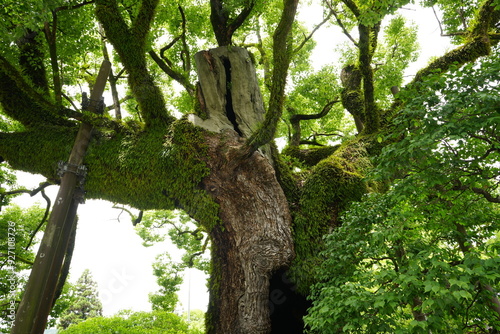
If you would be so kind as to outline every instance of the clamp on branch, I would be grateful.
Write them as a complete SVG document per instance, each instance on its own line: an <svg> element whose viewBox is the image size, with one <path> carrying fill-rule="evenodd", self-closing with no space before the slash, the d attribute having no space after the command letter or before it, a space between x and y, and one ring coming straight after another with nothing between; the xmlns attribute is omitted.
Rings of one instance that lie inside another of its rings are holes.
<svg viewBox="0 0 500 334"><path fill-rule="evenodd" d="M76 175L78 179L77 186L74 193L74 198L78 203L83 204L85 201L84 196L85 194L84 185L87 173L87 167L84 165L78 165L63 161L60 161L58 164L57 174L61 177L66 173L71 173Z"/></svg>

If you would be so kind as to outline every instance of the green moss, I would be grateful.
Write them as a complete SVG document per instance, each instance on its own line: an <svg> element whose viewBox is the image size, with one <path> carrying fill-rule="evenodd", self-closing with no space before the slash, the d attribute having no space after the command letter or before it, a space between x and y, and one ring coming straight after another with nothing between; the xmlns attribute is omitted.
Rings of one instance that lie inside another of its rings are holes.
<svg viewBox="0 0 500 334"><path fill-rule="evenodd" d="M363 194L367 192L367 186L364 181L364 174L370 165L364 143L360 140L354 140L343 145L332 155L315 166L310 176L305 182L299 204L300 207L294 218L293 230L295 243L296 257L290 270L292 279L296 282L301 293L307 294L309 288L315 279L314 269L320 262L319 253L323 248L322 237L334 227L339 224L338 215L353 201L359 201Z"/></svg>
<svg viewBox="0 0 500 334"><path fill-rule="evenodd" d="M290 166L287 165L280 154L278 154L278 151L275 145L271 145L271 150L273 159L274 167L277 179L280 184L291 207L295 206L296 203L298 203L300 197L300 193L297 181L293 175Z"/></svg>
<svg viewBox="0 0 500 334"><path fill-rule="evenodd" d="M220 314L220 307L218 297L221 293L222 273L223 266L219 263L220 259L216 257L212 256L211 260L211 264L208 283L208 288L212 297L209 301L208 309L205 316L205 323L206 333L215 333L216 327L216 321L218 321ZM223 232L222 225L218 225L220 226L215 227L211 235L221 235ZM212 254L218 254L220 251L216 248L220 246L218 246L217 242L213 242L211 248L212 246Z"/></svg>
<svg viewBox="0 0 500 334"><path fill-rule="evenodd" d="M0 154L14 169L28 172L36 174L41 174L54 181L58 179L57 172L57 165L59 161L67 161L74 143L78 128L72 128L53 126L45 126L31 129L25 132L7 133L0 133L0 141L2 142Z"/></svg>
<svg viewBox="0 0 500 334"><path fill-rule="evenodd" d="M285 155L296 158L301 162L308 166L314 166L320 162L321 160L325 159L334 153L340 146L339 144L335 146L314 147L307 149L301 149L295 146L288 146L281 152Z"/></svg>
<svg viewBox="0 0 500 334"><path fill-rule="evenodd" d="M206 151L202 130L193 126L185 120L181 120L174 123L167 132L161 130L142 132L123 132L112 137L96 137L89 150L86 162L89 168L87 183L89 197L97 197L116 202L126 203L140 209L172 209L177 206L183 209L209 231L218 221L218 207L200 186L201 181L210 171L202 159Z"/></svg>

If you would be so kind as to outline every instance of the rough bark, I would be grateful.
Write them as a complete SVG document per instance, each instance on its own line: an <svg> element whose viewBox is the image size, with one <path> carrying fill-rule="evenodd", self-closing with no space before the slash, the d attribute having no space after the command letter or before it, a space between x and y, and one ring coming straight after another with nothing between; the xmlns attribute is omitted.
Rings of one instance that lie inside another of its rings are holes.
<svg viewBox="0 0 500 334"><path fill-rule="evenodd" d="M256 152L243 163L236 166L231 163L243 142L234 130L226 130L221 137L215 135L210 142L209 157L207 162L212 172L203 182L206 189L220 206L221 225L214 228L211 233L213 245L212 256L213 260L210 284L210 295L208 327L208 333L269 333L271 329L269 302L269 281L273 272L288 265L293 256L293 242L291 234L291 219L286 198L277 180L270 162L260 152Z"/></svg>
<svg viewBox="0 0 500 334"><path fill-rule="evenodd" d="M219 218L221 223L210 230L212 241L212 270L210 282L210 300L207 323L208 333L269 333L271 329L269 301L269 282L273 273L289 264L294 254L291 232L291 220L286 197L275 175L270 154L266 155L262 149L242 159L241 148L264 118L264 108L253 64L246 50L232 47L221 47L213 50L198 53L195 57L200 80L199 93L200 116L190 114L189 119L195 124L215 133L207 135L208 151L206 162L211 172L203 181L203 186L219 206Z"/></svg>

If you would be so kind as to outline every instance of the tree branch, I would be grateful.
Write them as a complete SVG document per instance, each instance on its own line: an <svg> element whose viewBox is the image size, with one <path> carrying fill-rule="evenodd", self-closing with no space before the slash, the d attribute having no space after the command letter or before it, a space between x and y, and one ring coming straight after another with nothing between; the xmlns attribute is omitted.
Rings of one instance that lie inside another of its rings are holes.
<svg viewBox="0 0 500 334"><path fill-rule="evenodd" d="M114 47L128 73L128 82L134 96L147 126L159 126L163 127L174 121L174 118L168 114L161 91L154 82L147 68L147 64L145 56L145 49L146 37L149 30L158 0L143 0L137 17L133 22L132 28L128 27L120 13L116 0L96 0L96 15L105 30L108 39Z"/></svg>
<svg viewBox="0 0 500 334"><path fill-rule="evenodd" d="M159 0L141 0L141 2L138 14L135 19L132 23L131 32L139 42L140 40L143 47L153 19L155 14L155 11L158 5Z"/></svg>
<svg viewBox="0 0 500 334"><path fill-rule="evenodd" d="M58 60L56 39L57 25L57 15L55 11L52 11L52 25L48 22L44 22L44 31L49 51L51 67L52 67L52 77L54 89L54 93L57 105L61 107L62 105L62 85L59 66Z"/></svg>
<svg viewBox="0 0 500 334"><path fill-rule="evenodd" d="M3 193L5 194L3 195L13 195L25 193L30 195L31 197L35 196L38 192L42 191L47 187L53 184L49 182L43 182L36 188L32 190L24 189L19 189Z"/></svg>
<svg viewBox="0 0 500 334"><path fill-rule="evenodd" d="M15 260L19 261L32 266L33 264L33 262L29 260L23 258L17 255L15 255ZM0 253L0 257L4 258L8 258L10 256L6 253Z"/></svg>
<svg viewBox="0 0 500 334"><path fill-rule="evenodd" d="M377 44L378 33L380 28L380 22L371 27L366 26L360 23L358 26L359 32L359 68L361 75L362 73L363 84L364 106L363 129L366 133L374 133L379 129L380 123L379 110L376 105L374 91L374 84L373 71L371 64Z"/></svg>
<svg viewBox="0 0 500 334"><path fill-rule="evenodd" d="M114 76L112 67L111 66L108 81L110 85L112 95L113 103L113 108L115 112L115 118L119 120L122 119L120 102L118 94L117 86L118 76ZM110 59L107 47L105 33L103 28L101 24L99 24L99 31L101 35L101 46L103 54L103 58L107 61L111 62Z"/></svg>
<svg viewBox="0 0 500 334"><path fill-rule="evenodd" d="M358 43L356 41L351 35L348 31L338 15L337 15L336 11L333 10L330 3L326 3L329 7L332 14L334 15L338 25L339 25L343 32L353 43L356 47L359 47Z"/></svg>
<svg viewBox="0 0 500 334"><path fill-rule="evenodd" d="M243 156L249 156L260 147L270 142L274 138L278 122L281 116L283 107L285 89L287 76L292 54L292 42L290 35L298 4L298 0L284 0L284 7L280 21L276 30L273 36L273 55L274 63L270 93L269 106L264 121L257 131L248 139L243 147Z"/></svg>
<svg viewBox="0 0 500 334"><path fill-rule="evenodd" d="M148 53L158 66L170 77L182 85L191 96L194 96L195 92L195 87L191 84L187 78L177 71L173 70L169 65L152 50L151 49Z"/></svg>
<svg viewBox="0 0 500 334"><path fill-rule="evenodd" d="M58 12L64 10L69 10L76 9L82 7L86 5L93 4L95 3L95 0L91 0L89 1L85 1L79 4L64 6L59 7L55 9L55 12Z"/></svg>
<svg viewBox="0 0 500 334"><path fill-rule="evenodd" d="M50 198L46 195L43 189L41 191L42 197L46 200L47 206L46 204L46 209L44 215L42 219L38 225L32 233L31 232L29 243L25 246L25 250L28 250L31 245L32 245L34 238L36 234L46 222L49 216L51 206L51 202Z"/></svg>
<svg viewBox="0 0 500 334"><path fill-rule="evenodd" d="M327 115L335 103L341 102L339 100L335 100L330 102L325 105L320 113L310 115L304 114L294 114L289 118L292 128L292 132L290 146L297 146L301 144L311 144L313 143L308 143L301 141L301 132L300 121L305 120L309 120L321 118Z"/></svg>
<svg viewBox="0 0 500 334"><path fill-rule="evenodd" d="M479 10L478 15L472 21L477 23L468 30L467 42L463 45L447 53L441 57L436 59L425 68L419 71L415 77L409 85L411 85L422 80L426 76L434 72L442 73L447 71L451 65L456 64L461 65L473 61L482 56L487 56L490 52L492 44L497 44L498 40L493 43L489 37L489 31L490 27L497 23L500 18L498 9L496 10L492 0L486 0Z"/></svg>
<svg viewBox="0 0 500 334"><path fill-rule="evenodd" d="M160 57L152 50L148 52L151 57L156 63L166 74L179 83L185 88L189 95L194 97L196 89L194 85L189 80L189 73L191 69L190 52L186 40L186 18L183 10L181 6L178 6L182 19L182 30L180 35L176 37L168 44L164 47L160 49ZM181 58L183 62L183 67L185 75L173 68L173 63L165 56L165 52L175 45L181 39L182 45Z"/></svg>
<svg viewBox="0 0 500 334"><path fill-rule="evenodd" d="M495 196L493 195L485 189L476 187L466 186L468 185L463 185L460 180L455 180L454 183L454 187L453 185L452 190L461 191L471 190L473 192L479 195L481 195L488 201L492 203L500 203L500 196Z"/></svg>
<svg viewBox="0 0 500 334"><path fill-rule="evenodd" d="M361 14L360 10L357 5L353 0L342 0L344 4L348 7L355 16L358 19Z"/></svg>
<svg viewBox="0 0 500 334"><path fill-rule="evenodd" d="M0 55L0 101L6 114L10 117L18 121L27 126L32 126L50 123L50 124L69 125L69 123L60 116L54 113L60 109L51 101L41 94L26 81L18 70L14 66L9 63L7 59Z"/></svg>
<svg viewBox="0 0 500 334"><path fill-rule="evenodd" d="M331 9L330 12L328 14L321 23L318 24L307 37L305 37L301 44L292 52L294 53L298 53L309 40L311 39L315 32L329 20L333 13L333 12Z"/></svg>
<svg viewBox="0 0 500 334"><path fill-rule="evenodd" d="M202 247L202 250L198 252L191 254L191 255L188 261L188 267L192 268L194 264L194 258L203 254L204 254L207 248L209 240L209 238L207 237Z"/></svg>
<svg viewBox="0 0 500 334"><path fill-rule="evenodd" d="M233 21L229 23L230 19L228 15L227 10L225 9L221 0L210 0L211 10L210 20L219 46L226 46L231 44L232 36L237 29L243 24L250 14L255 4L253 0L247 5L243 9Z"/></svg>

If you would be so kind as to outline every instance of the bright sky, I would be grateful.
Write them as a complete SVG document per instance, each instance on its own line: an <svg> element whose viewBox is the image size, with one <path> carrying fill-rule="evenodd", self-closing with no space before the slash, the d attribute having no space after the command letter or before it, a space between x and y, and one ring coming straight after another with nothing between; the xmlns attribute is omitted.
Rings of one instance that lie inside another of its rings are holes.
<svg viewBox="0 0 500 334"><path fill-rule="evenodd" d="M153 274L152 265L157 255L169 251L173 259L180 259L180 254L174 246L166 242L147 248L142 245L142 240L135 232L128 214L112 208L112 203L100 200L89 200L79 206L78 214L79 218L76 242L70 272L70 281L74 283L85 269L89 269L99 287L99 293L103 306L104 315L111 315L122 309L131 309L137 311L147 311L151 310L148 298L148 294L157 290L156 278ZM190 276L187 272L179 296L182 310L187 311L188 303L189 287L191 287L191 297L190 304L191 310L198 309L205 311L208 300L205 275L198 270L190 269ZM41 177L25 173L18 173L18 183L34 189L39 183L45 180ZM40 195L32 199L27 193L14 200L25 208L37 202L44 208L46 203ZM58 187L52 186L47 189L47 194L52 200L57 195Z"/></svg>
<svg viewBox="0 0 500 334"><path fill-rule="evenodd" d="M152 265L157 255L169 250L174 259L178 254L174 246L164 243L148 248L142 247L142 240L135 233L128 215L112 208L112 204L104 201L89 200L78 208L79 220L76 244L71 268L70 281L75 282L85 269L89 268L98 284L105 315L111 315L122 309L142 310L149 311L148 293L153 292L158 289L152 271ZM439 27L431 9L414 10L418 7L409 5L402 13L408 18L417 23L420 29L419 38L422 49L420 61L411 67L409 73L413 73L426 64L431 56L440 55L448 48L449 42L447 38L439 37ZM179 295L183 309L186 310L190 301L191 309L206 310L208 299L205 274L191 269L189 280L187 275ZM333 42L319 44L313 58L316 69L327 63L335 62L333 51L337 40L344 37L337 27L321 28L314 37L318 40ZM307 6L307 13L302 9L300 19L312 22L322 22L322 10L316 6ZM21 172L18 176L19 183L28 187L34 187L44 179ZM34 202L28 195L23 195L14 201L26 207ZM53 199L59 189L53 185L47 193ZM43 198L38 197L38 201L44 206ZM189 287L191 291L189 301L188 295Z"/></svg>

